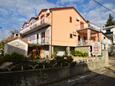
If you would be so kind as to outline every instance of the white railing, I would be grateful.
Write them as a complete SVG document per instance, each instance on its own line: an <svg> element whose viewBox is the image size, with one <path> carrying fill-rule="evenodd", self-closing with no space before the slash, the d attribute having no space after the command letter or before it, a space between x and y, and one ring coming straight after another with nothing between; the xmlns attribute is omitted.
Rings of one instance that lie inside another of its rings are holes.
<svg viewBox="0 0 115 86"><path fill-rule="evenodd" d="M31 24L25 28L22 28L20 32L22 34L23 34L31 30L44 24L50 24L49 20L47 19L49 18L45 18L41 20L38 20L32 24Z"/></svg>
<svg viewBox="0 0 115 86"><path fill-rule="evenodd" d="M42 39L37 39L29 41L27 41L31 44L37 44L42 45L49 44L49 38L40 38Z"/></svg>
<svg viewBox="0 0 115 86"><path fill-rule="evenodd" d="M90 39L89 41L87 40L81 42L80 40L78 43L78 45L83 46L91 45L92 43L92 41Z"/></svg>
<svg viewBox="0 0 115 86"><path fill-rule="evenodd" d="M41 43L42 45L47 44L49 44L49 38L41 38Z"/></svg>

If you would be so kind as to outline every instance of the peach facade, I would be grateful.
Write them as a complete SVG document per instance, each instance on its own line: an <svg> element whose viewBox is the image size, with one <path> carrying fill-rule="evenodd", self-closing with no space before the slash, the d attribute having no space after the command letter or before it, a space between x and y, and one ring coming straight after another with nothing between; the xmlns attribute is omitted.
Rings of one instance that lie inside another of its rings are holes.
<svg viewBox="0 0 115 86"><path fill-rule="evenodd" d="M77 46L91 45L91 42L98 42L102 40L102 33L98 31L94 30L91 30L93 29L89 27L89 23L83 18L75 8L71 7L68 7L64 8L55 8L45 9L41 10L39 14L35 19L36 20L32 23L31 24L31 20L25 25L26 27L23 26L20 32L21 33L23 38L27 40L30 44L38 44L42 46L42 54L40 52L40 56L41 55L45 55L41 57L51 56L54 52L56 50L60 51L57 53L63 55L67 49L68 53L69 53L69 51ZM43 51L44 49L44 53Z"/></svg>
<svg viewBox="0 0 115 86"><path fill-rule="evenodd" d="M78 45L78 39L77 41L78 37L77 39L78 32L77 34L76 30L80 29L80 23L76 20L79 19L79 21L84 22L84 28L87 28L88 26L88 25L80 16L74 9L64 9L66 10L62 9L64 10L57 10L52 12L52 44L55 45L70 46L74 46L74 47ZM74 33L76 36L73 36ZM72 35L72 38L69 36ZM71 17L71 22L70 20Z"/></svg>

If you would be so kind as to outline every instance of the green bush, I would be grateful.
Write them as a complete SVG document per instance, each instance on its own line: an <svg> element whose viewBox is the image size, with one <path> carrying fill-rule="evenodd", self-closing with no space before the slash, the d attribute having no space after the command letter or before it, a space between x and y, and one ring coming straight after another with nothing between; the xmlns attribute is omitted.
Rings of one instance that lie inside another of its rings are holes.
<svg viewBox="0 0 115 86"><path fill-rule="evenodd" d="M86 52L82 52L77 50L76 52L75 50L70 53L74 56L83 57L88 57L88 53Z"/></svg>
<svg viewBox="0 0 115 86"><path fill-rule="evenodd" d="M7 54L3 57L4 61L11 61L12 62L17 61L21 61L25 60L25 57L24 56L14 52L15 53L9 54Z"/></svg>
<svg viewBox="0 0 115 86"><path fill-rule="evenodd" d="M74 57L75 55L75 50L72 50L71 53Z"/></svg>

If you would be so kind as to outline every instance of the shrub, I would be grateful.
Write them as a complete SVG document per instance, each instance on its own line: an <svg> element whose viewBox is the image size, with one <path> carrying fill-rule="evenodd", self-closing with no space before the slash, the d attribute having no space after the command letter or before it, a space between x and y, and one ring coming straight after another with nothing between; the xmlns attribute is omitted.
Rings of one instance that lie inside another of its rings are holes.
<svg viewBox="0 0 115 86"><path fill-rule="evenodd" d="M84 52L84 57L88 57L88 53Z"/></svg>
<svg viewBox="0 0 115 86"><path fill-rule="evenodd" d="M76 50L77 51L74 50L70 53L74 56L84 57L88 57L88 53L87 52L83 52Z"/></svg>
<svg viewBox="0 0 115 86"><path fill-rule="evenodd" d="M5 61L9 61L14 62L24 61L25 59L25 57L24 56L14 52L15 53L10 54L6 54L3 58Z"/></svg>
<svg viewBox="0 0 115 86"><path fill-rule="evenodd" d="M71 53L74 57L75 55L75 50L72 50Z"/></svg>

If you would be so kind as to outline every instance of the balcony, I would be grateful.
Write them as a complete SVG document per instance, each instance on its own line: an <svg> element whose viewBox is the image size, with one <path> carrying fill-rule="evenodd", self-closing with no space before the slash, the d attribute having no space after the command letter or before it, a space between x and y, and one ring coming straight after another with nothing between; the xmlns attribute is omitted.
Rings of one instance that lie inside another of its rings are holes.
<svg viewBox="0 0 115 86"><path fill-rule="evenodd" d="M41 38L41 45L45 45L49 44L49 38Z"/></svg>
<svg viewBox="0 0 115 86"><path fill-rule="evenodd" d="M20 32L22 35L28 34L42 28L50 25L51 24L49 19L47 18L43 18L45 19L38 20L34 22L34 23L29 25L25 28L22 28Z"/></svg>
<svg viewBox="0 0 115 86"><path fill-rule="evenodd" d="M83 40L85 41L80 41L78 42L78 46L87 46L92 45L93 41L91 40L87 41L89 40Z"/></svg>
<svg viewBox="0 0 115 86"><path fill-rule="evenodd" d="M37 39L29 41L28 42L29 44L33 44L44 45L48 45L49 43L49 38L40 38L42 39Z"/></svg>

